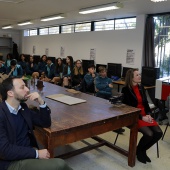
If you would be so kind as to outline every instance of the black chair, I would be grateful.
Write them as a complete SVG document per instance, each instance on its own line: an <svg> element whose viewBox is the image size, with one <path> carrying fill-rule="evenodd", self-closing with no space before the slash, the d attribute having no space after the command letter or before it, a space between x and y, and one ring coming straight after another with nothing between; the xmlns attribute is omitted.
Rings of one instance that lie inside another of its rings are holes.
<svg viewBox="0 0 170 170"><path fill-rule="evenodd" d="M166 126L165 130L163 134L162 139L163 140L166 132L169 125L169 121Z"/></svg>
<svg viewBox="0 0 170 170"><path fill-rule="evenodd" d="M157 158L159 158L159 149L158 142L156 143L157 147ZM117 141L117 140L120 133L117 133L114 143L115 146Z"/></svg>

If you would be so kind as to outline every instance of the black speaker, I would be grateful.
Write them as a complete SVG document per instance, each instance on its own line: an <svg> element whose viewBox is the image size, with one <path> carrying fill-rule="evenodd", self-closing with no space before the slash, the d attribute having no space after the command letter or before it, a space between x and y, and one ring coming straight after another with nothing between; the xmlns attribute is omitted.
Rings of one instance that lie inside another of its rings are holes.
<svg viewBox="0 0 170 170"><path fill-rule="evenodd" d="M82 60L82 65L84 73L85 75L88 71L88 66L89 64L93 64L94 66L94 60Z"/></svg>
<svg viewBox="0 0 170 170"><path fill-rule="evenodd" d="M145 86L155 86L156 80L157 79L159 79L160 72L160 68L156 67L144 67L143 65L142 70L142 76L141 83Z"/></svg>

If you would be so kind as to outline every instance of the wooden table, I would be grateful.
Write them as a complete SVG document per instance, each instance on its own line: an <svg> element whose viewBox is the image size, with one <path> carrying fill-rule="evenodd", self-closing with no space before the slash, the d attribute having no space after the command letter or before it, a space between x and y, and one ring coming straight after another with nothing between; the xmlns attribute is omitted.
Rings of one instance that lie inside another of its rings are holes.
<svg viewBox="0 0 170 170"><path fill-rule="evenodd" d="M139 109L131 107L125 105L121 107L115 107L106 100L97 97L82 93L74 94L67 92L65 88L56 85L45 83L43 89L38 90L34 83L34 85L29 84L30 92L38 91L45 100L47 104L51 109L52 124L50 128L43 128L35 127L35 134L39 142L44 145L44 147L48 149L52 157L54 157L54 148L59 146L64 145L84 139L91 137L95 140L100 142L96 144L74 152L69 153L69 157L80 153L105 145L119 152L128 157L128 165L132 167L135 166L137 135L138 134L137 125L138 115L140 111ZM97 135L120 128L125 126L127 126L130 128L129 151L126 151L112 144L107 141L96 136ZM87 102L71 106L61 103L45 98L45 96L53 94L64 94L75 97L87 100ZM67 158L68 154L60 156L59 157L63 158ZM30 101L27 101L27 104L34 104Z"/></svg>

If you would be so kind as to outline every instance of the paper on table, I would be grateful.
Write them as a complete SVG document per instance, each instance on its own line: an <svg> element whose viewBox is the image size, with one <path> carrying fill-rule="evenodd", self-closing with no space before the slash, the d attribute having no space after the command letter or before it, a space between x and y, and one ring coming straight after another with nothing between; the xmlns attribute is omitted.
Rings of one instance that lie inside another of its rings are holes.
<svg viewBox="0 0 170 170"><path fill-rule="evenodd" d="M45 97L48 98L64 103L70 105L72 105L82 103L87 101L82 99L77 98L62 94L55 94L53 95L49 95Z"/></svg>

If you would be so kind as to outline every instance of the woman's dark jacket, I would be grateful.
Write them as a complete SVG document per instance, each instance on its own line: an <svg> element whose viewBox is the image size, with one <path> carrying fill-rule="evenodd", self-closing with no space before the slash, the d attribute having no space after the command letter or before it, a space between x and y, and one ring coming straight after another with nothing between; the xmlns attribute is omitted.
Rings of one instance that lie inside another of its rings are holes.
<svg viewBox="0 0 170 170"><path fill-rule="evenodd" d="M122 88L123 97L123 101L122 101L123 103L133 107L137 107L138 103L137 97L136 96L133 90L134 89L132 89L127 86L126 86ZM147 98L146 96L144 87L142 85L138 85L140 94L141 94L143 104L145 111L146 114L150 114L151 112L150 108L148 104ZM140 113L139 118L140 119L142 119L142 115Z"/></svg>

